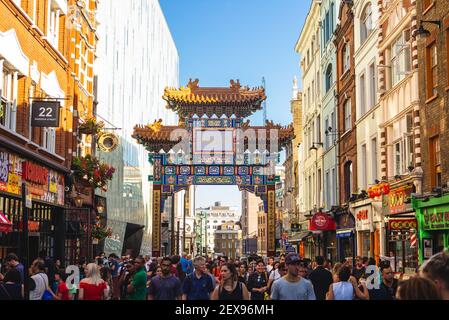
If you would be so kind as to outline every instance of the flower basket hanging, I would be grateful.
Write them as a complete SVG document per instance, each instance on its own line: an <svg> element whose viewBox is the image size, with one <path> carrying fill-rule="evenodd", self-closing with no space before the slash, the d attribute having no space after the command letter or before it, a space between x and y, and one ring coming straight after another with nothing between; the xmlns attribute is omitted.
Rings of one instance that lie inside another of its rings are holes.
<svg viewBox="0 0 449 320"><path fill-rule="evenodd" d="M105 163L103 163L97 158L90 155L85 156L87 157L75 157L72 162L72 169L76 178L81 181L86 182L95 189L100 188L107 191L107 185L108 181L112 180L113 176L115 172L115 168Z"/></svg>
<svg viewBox="0 0 449 320"><path fill-rule="evenodd" d="M93 226L92 231L92 235L93 241L97 240L97 244L100 241L104 240L106 238L110 238L112 235L112 228L110 227L107 228L102 226L99 221Z"/></svg>
<svg viewBox="0 0 449 320"><path fill-rule="evenodd" d="M94 135L98 135L102 130L104 127L104 122L101 121L97 122L97 121L94 117L90 117L83 123L82 123L78 126L78 130L80 134Z"/></svg>

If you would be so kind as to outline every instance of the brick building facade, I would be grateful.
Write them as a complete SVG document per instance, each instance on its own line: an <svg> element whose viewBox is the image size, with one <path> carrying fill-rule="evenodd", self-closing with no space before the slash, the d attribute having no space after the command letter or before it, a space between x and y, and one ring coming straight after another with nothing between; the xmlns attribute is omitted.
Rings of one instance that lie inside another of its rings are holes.
<svg viewBox="0 0 449 320"><path fill-rule="evenodd" d="M422 84L419 89L420 103L422 109L420 113L422 157L424 174L423 181L423 192L431 192L434 187L440 187L449 182L449 158L444 156L445 146L449 146L449 115L447 111L449 107L449 58L448 54L449 42L449 10L447 4L437 1L420 1L417 5L417 20L440 21L442 27L429 23L422 23L423 27L431 33L428 37L418 37L418 60L424 62L419 64L419 83Z"/></svg>
<svg viewBox="0 0 449 320"><path fill-rule="evenodd" d="M12 223L12 232L0 234L0 259L10 252L17 252L26 265L42 251L65 264L72 258L70 250L77 256L92 256L90 236L83 235L86 246L80 253L80 233L77 228L70 231L79 232L73 238L73 246L67 245L66 220L69 209L77 212L73 215L79 224L81 214L74 206L73 195L69 193L71 182L71 165L74 156L85 155L93 151L87 136L79 137L77 131L78 116L84 120L94 115L94 72L93 68L97 38L95 32L96 24L95 17L97 0L0 0L0 161L3 169L0 179L0 210ZM40 101L59 103L59 109L55 109L59 117L59 123L53 127L32 126L32 108ZM23 229L23 214L20 208L22 196L21 184L25 184L32 197L33 208L30 212L30 243L27 256L19 242ZM84 199L91 199L84 216L93 216L91 222L95 221L93 188ZM46 178L35 179L32 174L37 171L41 172ZM83 147L87 142L88 147L77 153L79 144Z"/></svg>
<svg viewBox="0 0 449 320"><path fill-rule="evenodd" d="M356 109L355 76L354 51L354 16L351 3L342 2L339 12L340 25L337 28L335 34L335 45L337 49L337 101L338 125L340 136L338 146L339 184L340 182L339 195L341 204L347 204L352 194L357 192L357 142L355 121Z"/></svg>

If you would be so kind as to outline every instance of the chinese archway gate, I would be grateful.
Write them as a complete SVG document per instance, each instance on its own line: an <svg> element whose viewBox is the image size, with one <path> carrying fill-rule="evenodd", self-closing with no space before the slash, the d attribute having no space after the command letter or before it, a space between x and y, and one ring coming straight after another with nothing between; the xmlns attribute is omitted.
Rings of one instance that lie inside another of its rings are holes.
<svg viewBox="0 0 449 320"><path fill-rule="evenodd" d="M263 126L252 126L244 119L262 108L262 103L266 98L265 89L242 87L238 81L231 80L231 86L224 88L198 87L198 79L179 89L166 87L163 98L167 103L167 108L177 113L180 119L177 126L164 126L160 120L148 125L137 125L134 129L133 137L149 151L149 160L153 167L153 175L149 178L153 182L152 251L153 256L161 256L161 217L164 199L181 190L187 190L192 185L237 185L240 191L244 190L254 193L262 199L267 217L267 255L275 255L276 247L276 236L275 232L276 220L276 202L275 185L279 178L275 174L275 166L279 160L279 152L293 137L293 128L276 125L269 121Z"/></svg>

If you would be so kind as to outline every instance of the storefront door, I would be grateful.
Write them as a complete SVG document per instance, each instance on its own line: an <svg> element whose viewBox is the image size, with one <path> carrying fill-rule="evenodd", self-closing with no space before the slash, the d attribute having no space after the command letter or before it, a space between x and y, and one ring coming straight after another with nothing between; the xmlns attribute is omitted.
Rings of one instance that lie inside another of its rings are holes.
<svg viewBox="0 0 449 320"><path fill-rule="evenodd" d="M433 254L436 254L443 251L447 245L445 242L445 233L441 231L437 232L433 232Z"/></svg>
<svg viewBox="0 0 449 320"><path fill-rule="evenodd" d="M414 273L418 265L418 253L417 248L410 248L410 239L408 234L399 232L392 236L397 240L389 241L389 252L393 253L395 263L393 270L394 272L407 273Z"/></svg>

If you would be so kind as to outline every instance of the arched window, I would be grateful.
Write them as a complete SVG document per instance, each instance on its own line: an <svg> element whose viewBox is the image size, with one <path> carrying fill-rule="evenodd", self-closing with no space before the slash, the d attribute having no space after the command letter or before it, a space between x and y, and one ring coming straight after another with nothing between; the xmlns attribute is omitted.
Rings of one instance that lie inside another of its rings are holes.
<svg viewBox="0 0 449 320"><path fill-rule="evenodd" d="M366 40L370 34L373 29L372 22L372 12L371 3L368 3L365 7L362 13L360 20L360 36L361 44L363 44Z"/></svg>
<svg viewBox="0 0 449 320"><path fill-rule="evenodd" d="M326 70L325 81L325 87L327 93L330 89L332 85L333 81L332 68L332 64L330 64Z"/></svg>
<svg viewBox="0 0 449 320"><path fill-rule="evenodd" d="M344 46L342 50L342 57L343 73L345 73L350 67L350 47L348 41Z"/></svg>

